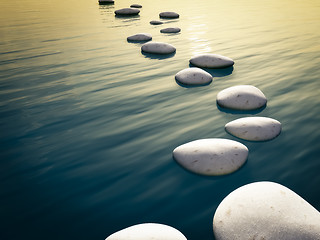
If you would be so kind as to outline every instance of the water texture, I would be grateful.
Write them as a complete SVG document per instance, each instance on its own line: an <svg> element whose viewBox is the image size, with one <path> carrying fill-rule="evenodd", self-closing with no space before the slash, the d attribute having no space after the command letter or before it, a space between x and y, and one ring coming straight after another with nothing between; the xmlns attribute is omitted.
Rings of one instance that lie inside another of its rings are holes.
<svg viewBox="0 0 320 240"><path fill-rule="evenodd" d="M212 220L215 210L222 199L235 189L247 183L266 180L280 183L295 191L320 211L320 80L320 14L320 1L276 0L178 1L162 0L132 2L119 0L113 5L100 6L95 0L43 1L2 0L0 6L0 239L104 239L114 232L134 224L152 222L167 224L178 229L190 240L213 239ZM247 163L238 171L230 175L219 177L205 177L188 172L171 159L174 147L193 140L213 137L233 139L245 144L250 151ZM227 56L236 61L232 69L208 71L214 76L213 82L205 86L188 88L177 83L174 78L175 73L189 66L189 58L200 53L215 53ZM262 116L274 118L282 123L282 132L275 140L257 143L238 139L225 132L224 126L227 122L243 116ZM263 111L247 112L226 111L216 106L216 94L223 89L238 84L251 84L261 89L269 100ZM177 53L166 58L141 54L140 43L128 43L126 37L141 32L152 33L153 40L170 43L177 48ZM120 18L113 16L116 9L130 6L133 2L143 5L139 17ZM150 25L149 21L159 19L158 14L163 11L177 11L180 15L179 19L165 20L163 25ZM159 30L166 27L180 27L182 32L176 34L162 34Z"/></svg>

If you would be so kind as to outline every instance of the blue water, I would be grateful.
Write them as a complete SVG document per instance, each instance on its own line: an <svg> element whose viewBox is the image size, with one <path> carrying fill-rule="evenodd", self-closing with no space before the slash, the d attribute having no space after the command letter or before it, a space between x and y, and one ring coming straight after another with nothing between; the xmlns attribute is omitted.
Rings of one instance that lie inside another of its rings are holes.
<svg viewBox="0 0 320 240"><path fill-rule="evenodd" d="M0 223L0 239L104 239L113 232L138 223L153 222L166 224L177 228L190 240L213 239L212 220L215 210L224 197L237 188L248 183L265 180L281 183L296 192L320 211L320 32L320 2L315 0L303 1L275 0L179 1L162 0L133 2L117 0L114 5L100 6L93 0L73 0L67 1L3 0L0 4ZM185 170L172 159L172 150L179 145L196 139L213 137L233 139L246 145L250 152L247 162L238 172L220 177L204 177ZM177 72L189 66L189 58L200 53L218 53L235 59L234 68L209 72L215 77L211 85L189 88L178 85L173 77ZM239 117L254 115L274 118L282 123L282 133L272 141L258 143L237 139L224 131L224 124ZM251 84L262 90L268 99L267 107L261 111L252 113L223 111L216 106L216 94L223 89L237 84ZM127 43L126 37L140 32L152 33L154 41L168 42L177 48L176 54L167 58L152 57L141 54L140 44ZM143 4L139 17L117 18L113 14L116 9L127 7L133 3ZM148 21L158 20L158 14L163 11L177 11L181 16L178 20L169 20L162 26L151 26ZM160 34L162 27L179 27L183 30L178 34Z"/></svg>

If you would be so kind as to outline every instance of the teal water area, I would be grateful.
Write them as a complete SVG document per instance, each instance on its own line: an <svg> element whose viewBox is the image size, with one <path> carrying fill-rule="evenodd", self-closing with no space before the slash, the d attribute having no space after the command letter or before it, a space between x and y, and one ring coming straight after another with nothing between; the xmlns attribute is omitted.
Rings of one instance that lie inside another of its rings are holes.
<svg viewBox="0 0 320 240"><path fill-rule="evenodd" d="M267 180L280 183L293 190L320 211L320 31L320 1L233 0L219 1L200 0L196 1L142 0L138 2L117 0L114 5L101 6L94 0L73 0L67 1L3 0L0 4L0 223L0 240L23 239L104 239L113 232L138 223L153 222L166 224L178 229L190 240L213 239L212 220L215 210L224 197L237 188L248 183ZM178 145L201 138L226 138L236 140L246 145L250 151L247 163L236 173L220 177L207 177L194 174L184 169L173 160L172 152ZM189 88L178 84L174 78L176 73L189 66L189 58L200 53L217 53L234 59L235 63L233 69L208 71L215 77L210 85ZM243 116L262 116L274 118L282 123L282 132L276 139L265 142L252 142L238 139L225 132L224 126L227 122ZM253 112L235 112L217 108L216 95L221 90L238 84L251 84L262 90L268 99L266 108ZM152 33L153 40L171 43L178 51L167 58L144 55L140 50L141 44L127 42L126 37L141 32ZM139 17L121 18L113 16L116 9L130 6L133 2L143 5ZM179 19L165 20L163 25L149 25L150 20L159 20L158 14L163 11L177 11L180 15ZM180 34L162 34L159 30L166 27L181 27Z"/></svg>

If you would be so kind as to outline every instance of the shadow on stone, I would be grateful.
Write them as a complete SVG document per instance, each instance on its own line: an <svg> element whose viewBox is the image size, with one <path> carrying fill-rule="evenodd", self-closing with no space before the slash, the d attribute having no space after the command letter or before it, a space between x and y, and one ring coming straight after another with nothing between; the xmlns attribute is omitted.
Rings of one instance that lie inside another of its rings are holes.
<svg viewBox="0 0 320 240"><path fill-rule="evenodd" d="M184 84L180 82L176 79L175 78L176 83L180 86L186 88L195 88L209 85L209 83L210 85L212 81L209 82L204 84L198 84L192 85Z"/></svg>
<svg viewBox="0 0 320 240"><path fill-rule="evenodd" d="M225 68L214 68L216 69L208 68L201 68L206 71L212 75L212 77L222 77L226 76L231 75L234 69L234 67L232 66ZM194 65L190 63L189 63L189 67L198 67Z"/></svg>
<svg viewBox="0 0 320 240"><path fill-rule="evenodd" d="M136 45L143 44L152 40L153 39L147 40L128 40L127 38L127 42L129 43L138 44Z"/></svg>
<svg viewBox="0 0 320 240"><path fill-rule="evenodd" d="M180 32L171 32L173 33L165 32L160 32L164 35L179 35L182 33Z"/></svg>
<svg viewBox="0 0 320 240"><path fill-rule="evenodd" d="M153 59L157 59L160 60L170 58L175 56L176 52L169 54L157 54L147 53L143 51L140 52L147 58Z"/></svg>
<svg viewBox="0 0 320 240"><path fill-rule="evenodd" d="M249 114L253 115L257 114L261 112L265 109L267 105L265 105L258 109L252 110L237 110L233 109L225 108L221 106L216 102L216 105L218 109L222 112L233 114Z"/></svg>
<svg viewBox="0 0 320 240"><path fill-rule="evenodd" d="M140 15L136 14L129 14L125 15L117 14L116 13L115 18L124 19L136 19L140 18Z"/></svg>

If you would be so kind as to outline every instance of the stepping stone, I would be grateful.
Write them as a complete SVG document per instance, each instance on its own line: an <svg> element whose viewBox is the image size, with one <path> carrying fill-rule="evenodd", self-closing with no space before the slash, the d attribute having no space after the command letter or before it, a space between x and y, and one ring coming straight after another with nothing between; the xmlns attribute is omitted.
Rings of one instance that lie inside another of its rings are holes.
<svg viewBox="0 0 320 240"><path fill-rule="evenodd" d="M124 8L122 9L116 10L115 13L117 15L124 16L129 15L127 16L138 15L140 11L141 10L134 8Z"/></svg>
<svg viewBox="0 0 320 240"><path fill-rule="evenodd" d="M163 24L163 22L155 20L150 21L150 24L153 25L158 25Z"/></svg>
<svg viewBox="0 0 320 240"><path fill-rule="evenodd" d="M227 88L221 91L217 94L217 102L221 107L233 109L238 110L253 110L258 109L266 105L267 101L267 99L261 90L251 85L237 85L239 86L235 86Z"/></svg>
<svg viewBox="0 0 320 240"><path fill-rule="evenodd" d="M143 223L126 228L114 233L113 234L106 238L106 240L187 240L185 236L178 230L170 226L162 224L154 223Z"/></svg>
<svg viewBox="0 0 320 240"><path fill-rule="evenodd" d="M301 197L291 190L277 183L269 182L255 182L241 187L230 193L220 204L216 210L213 220L213 231L216 240L245 239L268 240L273 240L277 239L286 240L313 240L320 239L320 214L317 210Z"/></svg>
<svg viewBox="0 0 320 240"><path fill-rule="evenodd" d="M152 40L152 35L147 33L141 33L137 34L127 37L127 41L137 42L141 42L148 41Z"/></svg>
<svg viewBox="0 0 320 240"><path fill-rule="evenodd" d="M162 12L159 14L160 18L171 18L169 19L175 18L179 18L179 14L174 12Z"/></svg>
<svg viewBox="0 0 320 240"><path fill-rule="evenodd" d="M190 63L198 67L209 68L224 68L229 67L234 65L234 61L230 58L217 54L202 54L195 56L190 59Z"/></svg>
<svg viewBox="0 0 320 240"><path fill-rule="evenodd" d="M173 45L167 43L159 42L150 42L142 45L141 49L143 52L155 54L168 54L173 53L177 50L176 49Z"/></svg>
<svg viewBox="0 0 320 240"><path fill-rule="evenodd" d="M165 28L160 30L161 33L177 33L181 31L181 29L177 27L168 27L170 28Z"/></svg>
<svg viewBox="0 0 320 240"><path fill-rule="evenodd" d="M142 5L138 4L133 4L129 7L134 8L142 8Z"/></svg>
<svg viewBox="0 0 320 240"><path fill-rule="evenodd" d="M182 145L174 149L173 154L174 159L183 167L190 171L198 174L207 175L211 175L215 176L228 174L233 172L237 170L246 162L248 155L248 150L246 146L236 141L225 139L214 138L210 139L202 139L193 141Z"/></svg>
<svg viewBox="0 0 320 240"><path fill-rule="evenodd" d="M273 139L279 135L281 131L281 123L275 119L264 117L243 117L245 118L240 118L230 122L225 125L225 130L229 133L239 138L251 141L265 141Z"/></svg>
<svg viewBox="0 0 320 240"><path fill-rule="evenodd" d="M180 71L175 75L175 79L179 82L183 84L190 85L201 85L210 83L212 80L212 75L207 72L199 68L194 67L192 68L187 68Z"/></svg>
<svg viewBox="0 0 320 240"><path fill-rule="evenodd" d="M100 0L98 1L100 5L114 4L114 0Z"/></svg>

